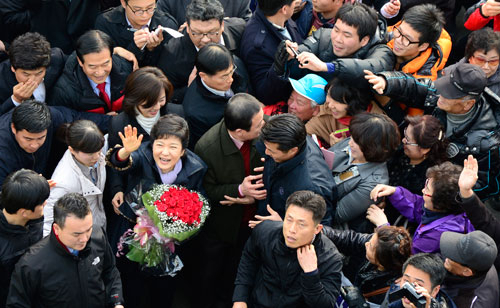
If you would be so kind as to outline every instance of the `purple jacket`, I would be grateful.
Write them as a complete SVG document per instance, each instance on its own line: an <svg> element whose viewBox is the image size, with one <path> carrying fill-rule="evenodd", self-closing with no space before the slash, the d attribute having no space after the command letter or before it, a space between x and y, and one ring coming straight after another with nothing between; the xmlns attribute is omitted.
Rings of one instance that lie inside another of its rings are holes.
<svg viewBox="0 0 500 308"><path fill-rule="evenodd" d="M475 230L473 226L470 222L465 213L455 215L451 214L436 220L426 225L421 225L421 218L423 214L423 207L424 201L422 196L414 194L402 187L398 186L394 194L389 196L389 200L396 209L411 222L420 223L413 237L412 254L423 252L434 253L440 251L439 244L441 234L446 231L451 231L461 233L468 233Z"/></svg>

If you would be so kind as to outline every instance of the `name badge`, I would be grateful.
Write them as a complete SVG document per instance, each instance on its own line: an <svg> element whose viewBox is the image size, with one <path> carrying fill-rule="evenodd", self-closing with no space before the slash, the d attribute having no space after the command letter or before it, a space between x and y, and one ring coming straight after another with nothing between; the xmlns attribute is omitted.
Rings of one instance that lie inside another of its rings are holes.
<svg viewBox="0 0 500 308"><path fill-rule="evenodd" d="M336 175L334 177L335 182L337 185L346 181L352 178L359 176L359 171L356 165L347 170Z"/></svg>

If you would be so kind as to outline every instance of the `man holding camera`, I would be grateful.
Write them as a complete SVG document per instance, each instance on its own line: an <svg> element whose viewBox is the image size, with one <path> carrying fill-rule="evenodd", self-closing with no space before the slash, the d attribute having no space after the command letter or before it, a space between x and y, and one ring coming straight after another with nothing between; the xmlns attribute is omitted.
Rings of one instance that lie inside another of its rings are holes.
<svg viewBox="0 0 500 308"><path fill-rule="evenodd" d="M409 258L403 266L403 275L399 282L399 285L392 285L388 292L384 301L380 307L383 308L424 308L451 308L456 306L448 295L440 290L446 275L446 270L442 260L437 254L423 253L419 253Z"/></svg>

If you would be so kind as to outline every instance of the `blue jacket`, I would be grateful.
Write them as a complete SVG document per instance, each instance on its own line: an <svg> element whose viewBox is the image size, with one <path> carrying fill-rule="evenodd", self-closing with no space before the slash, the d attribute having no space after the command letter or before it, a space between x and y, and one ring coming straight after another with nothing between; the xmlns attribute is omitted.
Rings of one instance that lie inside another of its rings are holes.
<svg viewBox="0 0 500 308"><path fill-rule="evenodd" d="M283 82L273 69L274 57L275 53L280 42L286 38L270 23L258 7L253 16L247 24L241 40L240 54L241 58L246 64L250 77L251 84L258 99L266 105L270 105L283 100L287 100L291 92L291 85L287 82ZM296 25L292 20L287 20L286 27L291 36L293 41L301 44L302 40Z"/></svg>
<svg viewBox="0 0 500 308"><path fill-rule="evenodd" d="M325 199L327 206L327 212L324 217L322 223L330 225L332 219L334 206L336 204L337 192L332 174L327 165L319 148L312 138L308 136L304 147L291 159L282 163L277 163L269 156L265 155L265 146L261 140L256 145L257 149L265 159L263 178L264 186L267 191L267 199L259 201L257 212L260 215L269 215L266 208L268 203L283 219L285 212L286 200L292 193L301 190L309 190L321 195Z"/></svg>

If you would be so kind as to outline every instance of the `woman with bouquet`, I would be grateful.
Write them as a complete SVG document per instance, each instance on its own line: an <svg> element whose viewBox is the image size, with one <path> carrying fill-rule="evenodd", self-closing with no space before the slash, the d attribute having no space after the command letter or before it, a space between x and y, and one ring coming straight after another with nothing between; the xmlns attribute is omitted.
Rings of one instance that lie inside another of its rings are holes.
<svg viewBox="0 0 500 308"><path fill-rule="evenodd" d="M124 133L119 133L123 147L117 147L108 151L106 158L108 165L117 170L128 174L127 185L124 198L126 202L122 203L119 209L127 218L121 216L122 224L118 223L114 227L119 229L116 235L121 236L126 230L135 227L135 217L130 205L145 192L151 189L154 184L172 184L181 185L189 189L203 193L202 181L207 168L205 163L195 154L187 148L189 133L187 122L182 118L176 115L169 114L161 117L153 127L150 134L150 141L142 144L143 135L137 136L137 128L133 128L129 125L125 127ZM122 274L124 295L128 307L169 307L174 291L174 285L170 277L155 278L147 276L139 270L139 263L133 263L124 258L117 258L117 264ZM128 226L124 229L120 227L128 220ZM141 299L149 299L150 303L141 302Z"/></svg>

